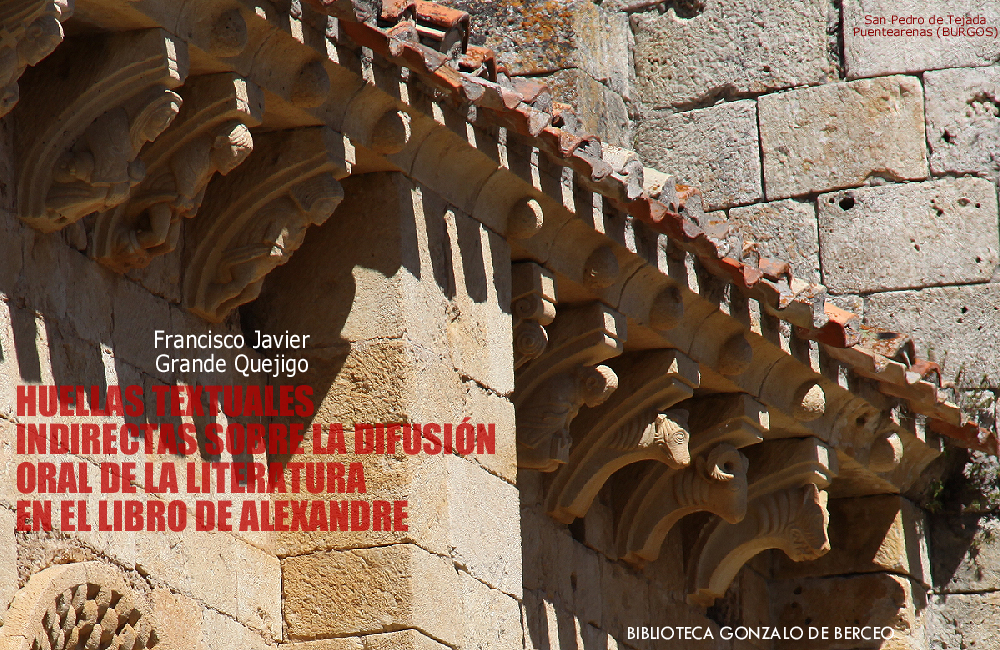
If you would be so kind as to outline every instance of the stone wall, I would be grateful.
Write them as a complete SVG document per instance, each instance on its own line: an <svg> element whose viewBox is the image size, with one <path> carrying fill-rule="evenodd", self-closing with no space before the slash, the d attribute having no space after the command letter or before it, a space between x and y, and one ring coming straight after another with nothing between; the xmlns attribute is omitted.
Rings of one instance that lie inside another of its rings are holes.
<svg viewBox="0 0 1000 650"><path fill-rule="evenodd" d="M42 234L23 224L13 213L9 122L0 134L0 316L0 502L2 558L0 562L0 610L6 610L17 590L25 586L33 575L55 565L96 560L113 567L150 606L160 624L154 629L163 649L266 648L282 637L282 614L280 608L281 566L265 533L197 532L192 520L185 532L98 532L95 520L98 499L155 499L143 488L144 478L139 476L135 495L100 495L99 462L122 462L124 457L98 454L48 456L45 460L85 463L93 493L87 496L93 532L63 531L57 509L53 509L53 532L14 532L16 500L26 498L16 491L15 470L20 460L15 443L17 422L16 389L22 384L97 385L142 385L147 399L145 415L128 420L135 424L168 422L179 423L180 418L157 418L150 386L154 384L260 384L260 377L245 378L231 371L224 375L186 375L156 370L153 331L164 328L176 333L239 332L238 318L213 326L181 309L178 297L169 291L179 282L168 270L181 268L173 254L154 268L129 278L113 273L85 256L86 234ZM182 477L185 456L145 456L141 453L129 460L173 463ZM228 494L199 495L204 499L226 499ZM195 495L182 494L192 512ZM43 418L47 421L80 422L73 418ZM123 424L123 418L107 417L105 421ZM229 351L229 367L237 351Z"/></svg>
<svg viewBox="0 0 1000 650"><path fill-rule="evenodd" d="M985 426L995 426L1000 374L1000 294L995 283L1000 253L997 200L1000 87L1000 45L991 38L863 37L865 16L983 15L987 27L1000 28L1000 15L995 4L958 0L932 5L905 0L645 1L628 0L535 2L451 0L473 14L479 42L510 53L503 61L512 75L544 79L561 100L576 103L585 124L608 142L638 150L645 164L702 189L709 220L731 244L729 255L738 259L778 258L789 261L796 276L825 285L834 303L862 315L867 325L913 334L917 355L940 364L942 385L957 403L971 407ZM843 553L793 579L779 569L767 569L777 620L799 620L836 593L882 589L887 596L884 620L895 620L913 649L985 642L991 626L964 621L997 619L994 571L988 568L995 544L988 518L970 514L959 524L935 514L930 523L910 499L883 502L872 496L852 517L878 513L888 523L873 527L872 549L895 548L882 533L898 524L907 554L927 553L924 531L934 529L929 554L949 552L932 577L927 566L860 575ZM570 608L584 631L594 620L592 603L536 597L549 609ZM996 472L974 459L964 470L995 486ZM960 477L967 455L952 449L950 471ZM568 543L592 563L601 556ZM952 484L947 477L932 486L937 494ZM522 488L522 506L531 508L532 496ZM957 547L951 536L957 527L965 541ZM949 506L963 507L957 496Z"/></svg>

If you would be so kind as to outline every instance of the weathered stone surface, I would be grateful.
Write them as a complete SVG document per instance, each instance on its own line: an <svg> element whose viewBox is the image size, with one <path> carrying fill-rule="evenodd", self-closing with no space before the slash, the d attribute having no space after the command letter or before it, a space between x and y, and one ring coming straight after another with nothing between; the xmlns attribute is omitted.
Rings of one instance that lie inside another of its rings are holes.
<svg viewBox="0 0 1000 650"><path fill-rule="evenodd" d="M960 515L942 514L934 517L931 528L935 587L942 592L982 592L1000 589L1000 547L996 542L1000 532L1000 523L988 517L979 517L975 515Z"/></svg>
<svg viewBox="0 0 1000 650"><path fill-rule="evenodd" d="M544 82L550 87L554 99L572 105L585 130L598 136L606 143L627 147L631 146L633 127L627 106L621 96L607 86L579 69L569 69L556 72L544 78Z"/></svg>
<svg viewBox="0 0 1000 650"><path fill-rule="evenodd" d="M692 111L651 118L640 124L636 138L636 148L647 164L676 176L679 182L702 188L706 208L713 209L754 202L762 197L756 103L752 101L740 101Z"/></svg>
<svg viewBox="0 0 1000 650"><path fill-rule="evenodd" d="M517 600L501 592L488 587L463 571L459 571L460 586L463 612L468 613L465 617L463 640L460 647L464 650L521 650L523 646L520 605Z"/></svg>
<svg viewBox="0 0 1000 650"><path fill-rule="evenodd" d="M971 173L987 176L995 181L1000 180L1000 164L996 154L1000 144L1000 67L944 70L924 74L926 126L928 142L931 151L930 162L932 172L936 174L957 173Z"/></svg>
<svg viewBox="0 0 1000 650"><path fill-rule="evenodd" d="M202 609L203 614L202 625L202 640L205 650L230 650L234 648L243 648L247 650L267 650L273 647L265 638L231 618L206 607Z"/></svg>
<svg viewBox="0 0 1000 650"><path fill-rule="evenodd" d="M907 576L924 585L931 585L930 564L926 524L923 513L917 506L897 495L876 495L847 499L833 499L829 501L830 520L829 529L831 549L827 554L813 561L794 563L782 554L774 554L774 577L779 578L840 575L881 572L891 572Z"/></svg>
<svg viewBox="0 0 1000 650"><path fill-rule="evenodd" d="M376 548L321 552L284 559L282 564L285 621L289 638L304 640L321 636L338 636L387 632L396 627L410 627L419 629L448 644L457 646L462 642L464 634L461 612L462 592L458 576L451 562L409 543Z"/></svg>
<svg viewBox="0 0 1000 650"><path fill-rule="evenodd" d="M363 650L446 650L447 646L439 643L416 630L405 630L383 634L370 635L363 638ZM328 648L322 647L314 650L340 650L336 647ZM360 644L356 650L361 650ZM327 640L328 643L335 640Z"/></svg>
<svg viewBox="0 0 1000 650"><path fill-rule="evenodd" d="M846 71L849 78L869 77L888 74L938 69L989 65L995 63L1000 55L1000 46L995 38L981 32L970 34L944 36L939 27L958 28L957 22L949 24L949 15L960 17L983 17L986 24L969 26L1000 28L1000 8L992 3L983 3L976 0L946 0L930 4L915 0L846 0L843 5L844 46ZM934 36L874 36L858 30L887 29L933 29ZM891 23L892 15L922 17L925 24L904 25ZM865 16L885 19L885 25L866 25ZM943 25L930 25L930 16L937 16L943 19Z"/></svg>
<svg viewBox="0 0 1000 650"><path fill-rule="evenodd" d="M897 180L925 179L928 175L924 137L923 93L919 80L912 77L895 76L799 89L784 93L764 96L759 99L760 137L763 158L766 196L770 200L858 185L873 177L882 177Z"/></svg>
<svg viewBox="0 0 1000 650"><path fill-rule="evenodd" d="M820 83L834 76L834 68L829 58L827 32L829 4L819 0L739 1L702 2L704 9L695 16L678 16L675 4L664 12L656 8L632 15L636 46L637 84L642 101L655 107L676 106L747 93L760 93L794 86Z"/></svg>
<svg viewBox="0 0 1000 650"><path fill-rule="evenodd" d="M202 606L192 599L164 588L156 588L150 595L152 610L159 623L157 631L163 650L202 650L206 648L202 635Z"/></svg>
<svg viewBox="0 0 1000 650"><path fill-rule="evenodd" d="M925 618L928 639L933 650L949 650L953 648L989 648L996 644L997 622L1000 617L1000 592L978 594L957 594L935 595L931 597Z"/></svg>
<svg viewBox="0 0 1000 650"><path fill-rule="evenodd" d="M1000 342L987 333L994 331L1000 300L1000 284L986 284L870 294L866 299L865 316L867 324L912 334L916 346L917 356L933 360L942 365L944 377L949 380L955 379L961 387L1000 386Z"/></svg>
<svg viewBox="0 0 1000 650"><path fill-rule="evenodd" d="M264 330L312 333L307 348L314 354L331 357L348 342L404 338L422 347L426 353L441 356L446 364L502 395L513 390L513 365L510 358L511 328L509 250L504 240L432 193L398 174L370 174L345 180L346 197L335 218L315 229L289 263L275 270L266 281L252 317ZM328 253L344 241L354 242L350 250L333 257ZM316 308L302 311L304 301Z"/></svg>
<svg viewBox="0 0 1000 650"><path fill-rule="evenodd" d="M994 186L986 179L960 178L918 183L863 188L822 195L818 198L821 252L825 285L833 292L842 293L878 291L911 288L932 285L988 281L998 263L997 205Z"/></svg>
<svg viewBox="0 0 1000 650"><path fill-rule="evenodd" d="M926 605L923 588L906 578L890 574L879 573L859 576L797 579L771 582L770 591L774 616L771 625L792 627L807 625L830 628L830 640L788 640L776 641L774 647L778 650L880 648L884 641L858 639L837 641L833 639L835 627L890 627L895 636L905 637L918 629L917 612Z"/></svg>
<svg viewBox="0 0 1000 650"><path fill-rule="evenodd" d="M16 553L6 552L0 560L0 608L5 612L19 586L18 581L17 558ZM10 550L16 548L16 544L14 531L15 527L15 512L7 507L0 507L0 547ZM0 613L0 623L2 623L4 615ZM0 474L0 478L7 478Z"/></svg>
<svg viewBox="0 0 1000 650"><path fill-rule="evenodd" d="M531 75L578 68L595 80L602 81L620 95L629 99L633 76L630 49L631 36L626 14L605 10L597 3L586 0L546 0L539 2L524 2L520 0L444 0L443 4L468 11L473 17L473 27L470 42L490 47L497 51L499 60L507 66L512 76Z"/></svg>
<svg viewBox="0 0 1000 650"><path fill-rule="evenodd" d="M729 212L729 236L739 237L735 244L741 246L741 251L731 251L730 255L736 257L733 253L747 254L786 261L792 266L793 276L811 282L820 282L819 265L819 247L815 206L811 203L789 200L733 208Z"/></svg>

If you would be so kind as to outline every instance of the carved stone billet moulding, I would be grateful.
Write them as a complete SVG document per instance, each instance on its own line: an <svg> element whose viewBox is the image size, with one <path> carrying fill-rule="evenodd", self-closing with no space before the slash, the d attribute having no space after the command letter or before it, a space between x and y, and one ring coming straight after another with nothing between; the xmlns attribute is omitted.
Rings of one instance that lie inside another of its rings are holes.
<svg viewBox="0 0 1000 650"><path fill-rule="evenodd" d="M817 438L766 441L746 450L750 470L749 475L747 515L737 523L714 518L701 531L688 566L687 598L691 603L707 606L723 595L743 565L758 553L770 549L781 549L794 562L816 559L829 551L827 496L826 489L839 471L836 452Z"/></svg>
<svg viewBox="0 0 1000 650"><path fill-rule="evenodd" d="M191 78L180 91L183 103L177 118L158 138L144 147L139 157L146 170L146 175L127 201L112 210L101 213L95 223L92 257L118 272L146 266L153 257L171 252L177 245L183 219L194 217L200 208L207 185L215 174L228 174L247 158L254 146L249 127L259 125L264 109L264 95L260 87L233 73L221 73Z"/></svg>
<svg viewBox="0 0 1000 650"><path fill-rule="evenodd" d="M33 575L26 586L17 593L0 630L0 646L8 650L87 650L91 649L144 650L155 647L158 641L155 622L143 596L131 588L118 572L103 563L93 561L53 566Z"/></svg>
<svg viewBox="0 0 1000 650"><path fill-rule="evenodd" d="M73 0L25 0L0 4L0 117L6 115L19 101L18 80L28 66L33 66L53 52L63 39L62 23L72 14Z"/></svg>
<svg viewBox="0 0 1000 650"><path fill-rule="evenodd" d="M548 334L545 327L552 323L556 314L556 294L554 273L540 265L532 262L521 262L512 264L512 297L514 366L515 370L543 353L548 343Z"/></svg>
<svg viewBox="0 0 1000 650"><path fill-rule="evenodd" d="M580 306L561 309L548 329L549 342L545 352L516 372L514 406L515 404L519 467L552 472L568 460L571 443L570 425L583 406L596 407L605 401L619 385L615 371L600 362L621 354L626 336L626 320L621 314L602 304L594 302Z"/></svg>
<svg viewBox="0 0 1000 650"><path fill-rule="evenodd" d="M159 136L177 115L183 100L172 89L182 85L188 69L186 44L159 28L142 31L71 38L31 71L31 79L12 115L16 119L15 140L20 167L16 185L20 218L43 233L58 230L91 213L109 210L122 203L145 176L145 164L137 156L144 145Z"/></svg>
<svg viewBox="0 0 1000 650"><path fill-rule="evenodd" d="M619 378L619 388L602 405L587 410L574 421L572 429L574 442L567 465L556 476L549 494L548 505L549 515L567 524L575 518L584 516L600 489L613 473L629 464L646 460L656 460L669 467L680 468L690 464L687 412L683 410L670 410L675 404L691 397L700 380L699 366L680 352L666 349L631 353L609 364Z"/></svg>
<svg viewBox="0 0 1000 650"><path fill-rule="evenodd" d="M354 159L353 148L344 136L324 126L258 134L254 139L254 151L246 163L229 175L217 178L208 188L198 217L185 232L185 271L182 296L184 307L210 322L220 322L235 308L256 298L267 273L287 261L302 242L307 226L323 224L342 201L344 193L339 180L349 175Z"/></svg>
<svg viewBox="0 0 1000 650"><path fill-rule="evenodd" d="M690 467L680 470L664 465L651 468L642 478L622 511L615 543L618 556L636 565L656 559L668 532L683 516L698 511L708 511L734 523L742 519L747 503L747 461L738 449L761 442L767 434L769 423L768 411L763 405L743 393L693 399L683 404L689 412L690 452L695 461Z"/></svg>

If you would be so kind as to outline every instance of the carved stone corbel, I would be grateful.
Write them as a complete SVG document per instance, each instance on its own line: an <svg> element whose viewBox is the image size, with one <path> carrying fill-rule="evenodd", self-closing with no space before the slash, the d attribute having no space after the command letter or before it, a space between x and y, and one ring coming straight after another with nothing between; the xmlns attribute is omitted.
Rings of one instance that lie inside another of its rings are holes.
<svg viewBox="0 0 1000 650"><path fill-rule="evenodd" d="M182 298L187 309L211 322L220 322L235 308L256 298L267 273L287 260L302 242L307 226L323 224L343 199L344 193L339 180L349 175L354 159L353 149L342 135L325 126L265 133L255 137L254 152L246 163L229 175L217 178L208 188L199 217L185 233L185 273Z"/></svg>
<svg viewBox="0 0 1000 650"><path fill-rule="evenodd" d="M689 571L687 587L689 603L707 607L723 595L743 565L762 550L781 549L794 561L804 561L818 558L829 551L827 493L813 485L808 485L766 494L749 503L747 516L735 525L719 520L707 526L693 547L696 551Z"/></svg>
<svg viewBox="0 0 1000 650"><path fill-rule="evenodd" d="M667 480L648 509L642 511L618 537L618 553L623 560L635 564L655 560L668 533L682 517L700 511L710 512L730 523L737 523L745 517L747 505L747 477L748 459L729 443L720 443L706 455L697 457L694 464L681 471L670 473Z"/></svg>
<svg viewBox="0 0 1000 650"><path fill-rule="evenodd" d="M90 562L56 565L33 575L26 586L17 593L0 630L0 647L11 650L48 650L94 648L119 648L133 650L147 650L159 643L153 616L142 595L132 589L118 572L100 562Z"/></svg>
<svg viewBox="0 0 1000 650"><path fill-rule="evenodd" d="M620 378L619 390L604 403L577 418L573 426L574 445L567 465L554 480L548 499L549 515L565 524L585 515L600 489L613 473L629 464L646 460L656 460L672 468L686 467L690 462L687 412L682 410L668 410L676 404L691 397L700 380L699 365L677 350L640 351L623 357L610 365Z"/></svg>
<svg viewBox="0 0 1000 650"><path fill-rule="evenodd" d="M714 519L705 526L694 546L688 574L688 600L693 603L708 606L717 598L722 596L743 565L759 552L769 549L781 549L794 561L804 561L818 558L829 550L827 496L825 491L839 471L836 452L817 438L773 440L746 449L750 469L747 514L742 521L735 523Z"/></svg>
<svg viewBox="0 0 1000 650"><path fill-rule="evenodd" d="M183 102L180 112L170 127L140 153L139 159L146 168L146 177L133 192L130 199L113 210L100 214L94 227L93 257L118 272L146 266L153 257L171 252L177 245L183 219L194 217L200 208L208 182L217 173L225 175L242 163L252 150L253 142L249 127L258 125L263 115L264 101L263 90L232 72L194 77L180 91Z"/></svg>
<svg viewBox="0 0 1000 650"><path fill-rule="evenodd" d="M605 401L619 383L614 370L599 363L622 353L626 334L626 321L623 315L597 302L577 307L561 309L549 328L549 345L540 356L520 369L516 375L514 400L518 443L518 466L552 472L568 460L571 441L569 426L583 405L596 407Z"/></svg>
<svg viewBox="0 0 1000 650"><path fill-rule="evenodd" d="M692 457L702 459L700 465L679 471L664 465L650 469L638 484L622 511L616 541L618 555L633 564L655 560L670 528L685 515L700 510L712 511L729 521L739 521L746 507L747 490L739 488L746 485L746 469L743 456L729 452L761 442L770 426L766 407L744 394L699 398L686 403L689 413L690 448Z"/></svg>
<svg viewBox="0 0 1000 650"><path fill-rule="evenodd" d="M13 113L17 120L16 139L20 162L17 189L20 218L44 233L58 230L91 213L112 209L127 199L133 187L145 179L145 165L137 158L142 146L160 136L178 113L182 99L170 89L181 85L187 73L187 52L185 43L160 29L70 39L33 71L31 80Z"/></svg>
<svg viewBox="0 0 1000 650"><path fill-rule="evenodd" d="M545 329L555 318L557 301L554 274L549 270L534 262L519 262L512 264L512 298L514 365L515 370L544 352L548 342L548 334Z"/></svg>
<svg viewBox="0 0 1000 650"><path fill-rule="evenodd" d="M52 53L63 40L63 31L61 23L72 15L73 0L30 0L19 2L9 2L0 7L0 117L6 115L19 101L18 80L28 66L33 66Z"/></svg>

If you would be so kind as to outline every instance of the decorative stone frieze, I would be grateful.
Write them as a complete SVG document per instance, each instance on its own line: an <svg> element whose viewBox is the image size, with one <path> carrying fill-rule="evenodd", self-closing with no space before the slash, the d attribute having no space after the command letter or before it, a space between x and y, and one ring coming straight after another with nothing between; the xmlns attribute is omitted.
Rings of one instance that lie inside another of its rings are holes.
<svg viewBox="0 0 1000 650"><path fill-rule="evenodd" d="M632 353L609 364L619 378L619 389L598 407L589 409L575 420L572 428L574 443L567 466L561 470L554 480L548 502L550 515L566 524L585 515L598 492L612 474L627 465L645 460L655 460L677 470L690 464L688 422L688 412L682 409L671 409L674 405L691 397L700 380L698 365L675 349Z"/></svg>
<svg viewBox="0 0 1000 650"><path fill-rule="evenodd" d="M153 257L171 252L178 243L183 219L194 217L200 208L208 183L215 174L227 174L245 160L254 147L249 127L259 125L264 109L263 91L253 83L233 73L221 73L193 78L179 91L184 103L177 118L161 136L144 148L139 157L146 169L146 177L133 192L130 199L113 210L99 214L95 225L93 257L113 269L122 272L134 268L146 266Z"/></svg>
<svg viewBox="0 0 1000 650"><path fill-rule="evenodd" d="M142 595L130 587L119 573L101 562L86 562L53 566L33 575L26 586L17 593L0 630L0 646L12 650L80 650L94 648L111 648L125 650L146 650L157 645L156 622Z"/></svg>
<svg viewBox="0 0 1000 650"><path fill-rule="evenodd" d="M600 363L622 353L626 336L626 322L621 314L599 303L590 303L583 306L561 309L548 329L549 342L546 351L529 364L524 365L516 375L514 400L518 442L518 466L552 472L568 460L571 443L570 426L582 406L595 407L603 403L618 386L618 377L612 369Z"/></svg>
<svg viewBox="0 0 1000 650"><path fill-rule="evenodd" d="M16 104L19 98L18 80L28 66L33 66L52 53L62 40L64 35L61 23L72 15L73 0L30 0L26 2L9 2L0 8L0 117L7 114Z"/></svg>
<svg viewBox="0 0 1000 650"><path fill-rule="evenodd" d="M35 69L30 83L13 113L18 123L15 139L21 165L16 185L20 218L42 232L56 231L91 213L109 210L124 202L146 175L145 163L137 157L143 145L157 138L178 114L182 100L172 89L182 85L188 69L186 44L160 28L141 31L71 39Z"/></svg>
<svg viewBox="0 0 1000 650"><path fill-rule="evenodd" d="M255 137L254 153L243 167L211 184L206 193L200 216L186 233L183 303L187 309L211 322L220 322L235 308L257 297L266 273L287 260L302 242L307 226L325 223L344 197L339 180L349 175L354 159L353 149L342 135L324 126L268 133Z"/></svg>

